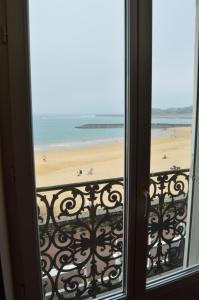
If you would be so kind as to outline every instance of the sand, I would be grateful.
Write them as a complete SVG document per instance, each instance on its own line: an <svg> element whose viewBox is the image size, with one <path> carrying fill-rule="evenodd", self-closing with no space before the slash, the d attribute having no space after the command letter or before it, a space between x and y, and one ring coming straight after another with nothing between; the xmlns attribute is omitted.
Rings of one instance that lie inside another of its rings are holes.
<svg viewBox="0 0 199 300"><path fill-rule="evenodd" d="M124 146L122 142L116 142L112 144L99 144L99 145L76 149L70 149L55 151L35 152L35 161L36 183L36 187L64 184L101 179L110 178L122 177L124 173ZM172 165L178 166L181 168L190 168L191 148L191 127L167 128L168 135L160 137L153 137L151 143L151 172L169 170ZM81 176L77 176L79 168L84 172ZM88 175L88 171L93 167L93 173ZM44 154L46 158L45 162L43 158ZM166 155L166 159L162 159L164 155Z"/></svg>
<svg viewBox="0 0 199 300"><path fill-rule="evenodd" d="M191 127L186 127L182 128L175 128L167 129L169 132L169 136L160 137L156 138L152 138L151 147L151 172L155 172L169 170L171 166L175 165L181 168L190 168L191 160L191 150L192 136ZM167 159L163 159L164 155L166 155Z"/></svg>

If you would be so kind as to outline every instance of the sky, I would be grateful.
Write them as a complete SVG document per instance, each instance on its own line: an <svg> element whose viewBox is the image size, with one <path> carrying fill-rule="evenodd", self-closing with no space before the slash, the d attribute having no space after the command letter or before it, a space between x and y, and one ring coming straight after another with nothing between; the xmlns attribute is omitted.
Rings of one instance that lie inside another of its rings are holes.
<svg viewBox="0 0 199 300"><path fill-rule="evenodd" d="M124 28L125 17L124 8L124 0L29 0L31 76L33 113L79 114L77 113L124 113L124 95L125 75L124 71L125 55ZM153 64L152 93L153 107L165 108L170 107L179 107L191 105L193 100L193 81L195 18L195 0L153 0Z"/></svg>

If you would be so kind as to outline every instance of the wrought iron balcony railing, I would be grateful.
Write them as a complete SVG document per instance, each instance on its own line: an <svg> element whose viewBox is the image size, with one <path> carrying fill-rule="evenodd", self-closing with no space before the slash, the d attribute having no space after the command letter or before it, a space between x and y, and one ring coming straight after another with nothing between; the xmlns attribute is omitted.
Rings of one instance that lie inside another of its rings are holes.
<svg viewBox="0 0 199 300"><path fill-rule="evenodd" d="M189 181L189 169L184 169L184 170L161 172L151 174L150 179L150 204L148 214L148 231L147 272L148 277L174 269L182 266L183 262L186 228L187 205Z"/></svg>
<svg viewBox="0 0 199 300"><path fill-rule="evenodd" d="M95 298L98 294L112 290L118 291L122 287L123 271L123 211L124 205L123 178L104 180L42 188L37 188L38 220L39 224L41 259L44 292L47 299L77 299L91 296ZM183 262L186 222L189 170L183 170L153 173L150 178L150 201L148 221L147 277L152 276L181 266Z"/></svg>

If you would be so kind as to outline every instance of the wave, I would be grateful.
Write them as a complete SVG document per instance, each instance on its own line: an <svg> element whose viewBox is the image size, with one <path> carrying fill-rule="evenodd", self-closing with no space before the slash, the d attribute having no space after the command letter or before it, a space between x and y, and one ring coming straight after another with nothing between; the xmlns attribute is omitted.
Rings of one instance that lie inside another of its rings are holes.
<svg viewBox="0 0 199 300"><path fill-rule="evenodd" d="M75 141L69 141L61 143L42 144L35 144L34 147L34 151L38 152L39 151L50 151L57 150L72 149L85 148L91 146L107 144L114 144L125 141L124 140L124 138L120 137L116 137L118 138L113 138L99 139L93 140Z"/></svg>

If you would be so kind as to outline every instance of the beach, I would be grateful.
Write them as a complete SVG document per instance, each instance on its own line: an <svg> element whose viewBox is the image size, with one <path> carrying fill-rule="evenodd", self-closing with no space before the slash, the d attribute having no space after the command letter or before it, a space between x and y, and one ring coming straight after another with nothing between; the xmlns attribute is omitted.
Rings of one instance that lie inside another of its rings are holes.
<svg viewBox="0 0 199 300"><path fill-rule="evenodd" d="M67 184L102 179L121 177L124 175L124 145L121 140L112 142L92 145L86 147L55 150L35 151L35 161L36 183L37 187L51 186L63 184ZM153 136L151 142L151 172L155 172L169 170L171 166L175 165L181 168L190 168L191 148L191 127L175 127L165 129L167 134L160 136ZM83 173L78 176L78 175L80 169ZM166 156L165 160L162 158Z"/></svg>

